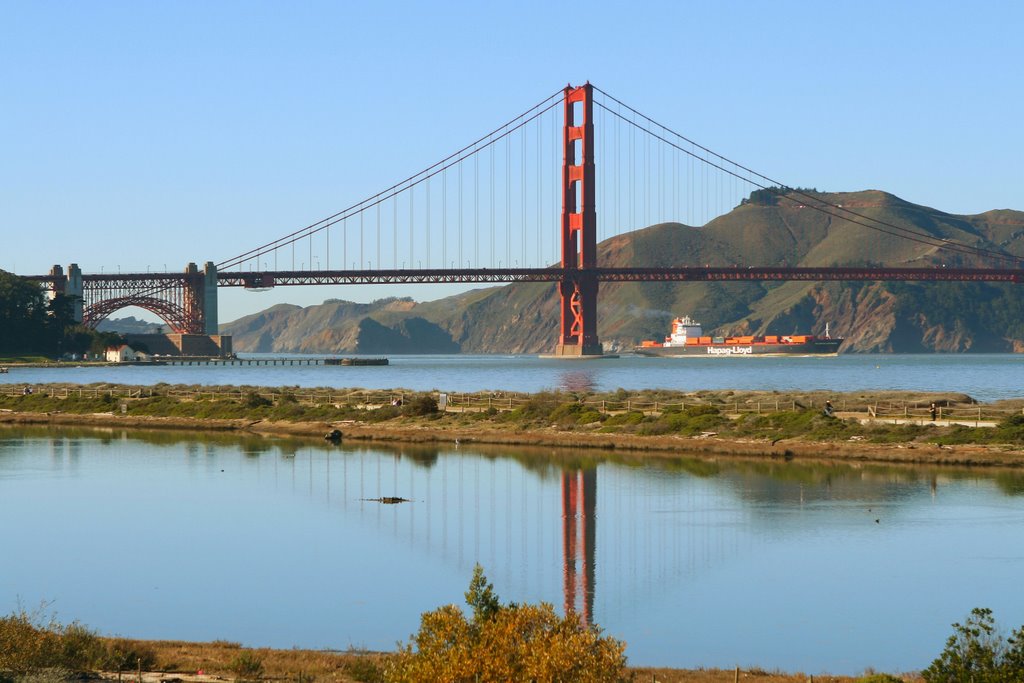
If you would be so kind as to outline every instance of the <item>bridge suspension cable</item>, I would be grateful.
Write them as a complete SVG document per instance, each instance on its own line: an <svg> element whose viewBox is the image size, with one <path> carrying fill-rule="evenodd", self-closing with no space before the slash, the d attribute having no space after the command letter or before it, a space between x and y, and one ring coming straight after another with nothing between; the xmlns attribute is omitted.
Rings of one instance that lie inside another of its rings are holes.
<svg viewBox="0 0 1024 683"><path fill-rule="evenodd" d="M735 178L766 191L835 218L857 224L872 230L929 246L940 250L995 260L1007 263L1019 263L1022 259L1006 253L978 246L970 246L935 236L925 232L869 216L838 204L823 199L798 188L794 188L721 155L662 124L611 95L595 85L594 90L631 114L630 118L600 101L595 101L596 105L614 117L636 129L686 155ZM691 150L665 136L671 136L690 145ZM651 128L636 122L635 116L649 123ZM701 150L705 156L693 152L693 148ZM660 134L651 127L658 127L665 134ZM720 161L710 160L709 155Z"/></svg>
<svg viewBox="0 0 1024 683"><path fill-rule="evenodd" d="M398 196L408 192L409 206L410 267L414 266L413 225L416 214L413 190L422 184L425 195L425 256L429 262L432 247L437 251L439 241L443 259L447 257L448 203L447 171L454 166L459 166L459 214L461 220L462 163L474 157L475 212L479 210L479 166L478 155L485 150L490 150L491 192L489 207L493 227L496 199L494 195L495 169L495 148L501 140L507 140L505 154L506 202L510 207L511 162L511 136L518 131L523 137L522 148L526 147L526 125L537 122L537 136L539 140L541 118L561 105L563 92L559 90L514 118L448 156L382 191L352 205L345 209L272 241L216 264L219 271L242 267L247 263L260 268L259 262L262 257L283 248L305 239L310 239L310 262L316 257L312 251L312 237L357 215L361 217L368 210L389 201L395 202L393 209L393 258L398 261ZM429 233L431 213L442 215L439 224L446 234L432 245ZM506 211L505 253L511 258L510 217ZM360 268L366 267L363 231L360 227ZM437 193L440 184L441 207L431 207L430 196ZM493 256L496 246L496 236L492 234L489 247ZM441 176L441 182L431 189L430 180L436 176ZM380 215L378 215L376 241L381 239ZM460 221L459 256L461 260L462 231ZM381 267L380 260L381 248L377 247L377 267ZM480 237L477 229L474 246L476 251ZM343 250L348 250L347 234L344 239Z"/></svg>

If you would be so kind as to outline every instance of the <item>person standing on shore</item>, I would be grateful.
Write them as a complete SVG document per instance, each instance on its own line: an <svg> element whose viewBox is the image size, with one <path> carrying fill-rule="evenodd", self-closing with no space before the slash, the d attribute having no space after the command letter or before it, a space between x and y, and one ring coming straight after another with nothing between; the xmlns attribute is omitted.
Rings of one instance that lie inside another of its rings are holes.
<svg viewBox="0 0 1024 683"><path fill-rule="evenodd" d="M834 413L834 408L830 400L826 400L823 412L824 415L828 417L833 417Z"/></svg>
<svg viewBox="0 0 1024 683"><path fill-rule="evenodd" d="M934 422L936 421L937 413L937 408L936 403L932 402L929 409L930 417L931 421Z"/></svg>

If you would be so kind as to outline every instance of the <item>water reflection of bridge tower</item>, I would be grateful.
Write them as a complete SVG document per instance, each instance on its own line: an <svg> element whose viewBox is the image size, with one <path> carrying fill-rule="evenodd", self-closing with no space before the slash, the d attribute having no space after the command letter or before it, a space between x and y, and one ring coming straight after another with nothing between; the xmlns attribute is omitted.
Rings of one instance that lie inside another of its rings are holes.
<svg viewBox="0 0 1024 683"><path fill-rule="evenodd" d="M594 599L596 525L596 494L597 470L593 469L562 472L563 574L564 610L566 614L572 612L578 615L584 624L592 624Z"/></svg>

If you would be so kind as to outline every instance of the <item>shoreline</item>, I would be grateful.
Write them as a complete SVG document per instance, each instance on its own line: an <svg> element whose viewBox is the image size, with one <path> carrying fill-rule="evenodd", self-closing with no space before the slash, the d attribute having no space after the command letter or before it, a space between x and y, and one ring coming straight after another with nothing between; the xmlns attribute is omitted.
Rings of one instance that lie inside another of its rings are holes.
<svg viewBox="0 0 1024 683"><path fill-rule="evenodd" d="M808 441L800 439L752 440L671 435L641 435L626 433L597 433L540 428L527 431L496 429L464 424L439 426L416 424L389 425L378 423L367 424L350 421L288 421L124 415L113 413L39 413L3 410L0 414L0 425L46 425L145 430L204 431L258 435L268 437L295 437L322 440L325 434L335 428L341 431L343 440L371 443L460 444L621 451L653 457L734 457L776 460L828 461L833 462L1014 468L1024 467L1024 450L1005 445L980 444L942 445L913 442L891 443Z"/></svg>
<svg viewBox="0 0 1024 683"><path fill-rule="evenodd" d="M380 680L365 674L374 673L379 674L394 651L373 651L357 648L343 650L247 646L224 640L212 641L155 640L99 636L104 642L119 641L135 650L149 650L159 660L175 662L176 666L161 670L142 668L140 677L134 667L122 672L108 671L95 672L101 681L122 681L141 683L241 683L249 679L233 670L233 662L243 653L256 658L265 666L260 681L281 681L302 680L295 672L306 675L309 681L328 681L332 683L353 683L366 680ZM732 683L738 678L746 683L805 683L812 679L821 683L855 683L862 676L838 674L768 671L759 667L703 668L690 669L640 664L631 664L627 661L626 672L638 681L656 681L660 683ZM921 680L915 673L902 673L901 680L915 683Z"/></svg>

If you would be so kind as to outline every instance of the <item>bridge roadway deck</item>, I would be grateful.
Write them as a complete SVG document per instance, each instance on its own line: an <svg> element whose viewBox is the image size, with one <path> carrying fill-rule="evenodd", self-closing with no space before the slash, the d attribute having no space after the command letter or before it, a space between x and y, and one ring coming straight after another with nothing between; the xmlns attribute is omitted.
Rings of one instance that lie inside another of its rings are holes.
<svg viewBox="0 0 1024 683"><path fill-rule="evenodd" d="M1024 282L1024 269L958 268L844 267L680 266L676 267L602 267L583 269L554 267L540 268L401 269L355 270L222 271L217 273L219 287L269 288L279 286L416 283L479 283L556 282L565 278L594 276L600 282L660 282L795 281L951 281ZM82 274L82 281L127 287L132 283L160 288L193 276L202 278L202 274L165 273L120 273ZM25 279L43 283L52 283L59 278L51 275L29 275Z"/></svg>
<svg viewBox="0 0 1024 683"><path fill-rule="evenodd" d="M615 268L601 267L591 269L533 268L421 269L289 271L236 271L218 273L218 286L225 287L266 288L278 286L301 285L418 283L476 283L557 282L567 276L594 276L601 282L712 281L953 281L1024 282L1024 269L937 268L795 267L706 267Z"/></svg>

